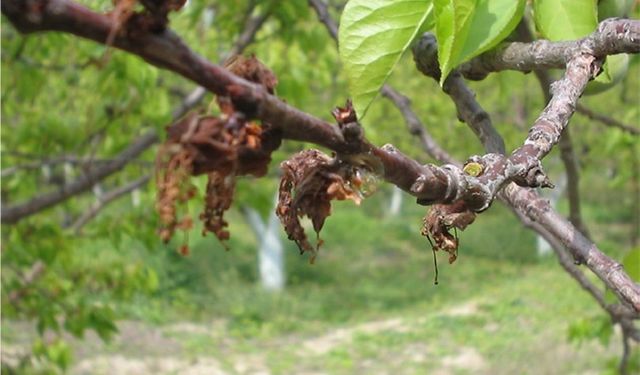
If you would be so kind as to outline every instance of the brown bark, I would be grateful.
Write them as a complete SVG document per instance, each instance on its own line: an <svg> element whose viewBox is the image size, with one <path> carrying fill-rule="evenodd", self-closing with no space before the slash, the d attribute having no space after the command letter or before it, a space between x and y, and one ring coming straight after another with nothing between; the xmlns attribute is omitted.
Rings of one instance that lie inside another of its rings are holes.
<svg viewBox="0 0 640 375"><path fill-rule="evenodd" d="M216 94L230 96L236 107L247 115L270 123L282 133L283 138L315 143L338 152L339 156L362 155L381 165L384 179L415 195L422 204L445 203L461 200L472 210L481 211L487 208L499 190L511 181L524 186L544 186L549 184L538 161L549 152L566 126L577 101L587 82L599 68L600 58L607 54L639 51L637 40L640 22L624 20L604 23L596 34L584 45L590 48L570 57L565 77L552 88L553 98L534 125L526 143L508 158L495 154L474 157L474 161L484 166L484 171L479 178L468 176L455 166L421 165L389 145L378 148L368 143L363 136L348 138L340 129L284 103L261 87L240 78L219 66L210 63L193 52L170 30L156 31L135 29L117 33L113 40L113 46L137 55L156 66L173 71L201 85ZM17 28L24 33L40 31L63 31L102 43L106 42L111 31L116 29L110 17L92 11L68 0L6 0L2 2L2 11ZM524 189L517 189L511 193L513 204L541 222L578 257L582 258L593 271L635 309L640 311L640 288L631 281L618 264L606 257L562 219L558 217L534 195L520 194ZM499 142L489 133L482 133L485 142ZM464 120L471 124L479 123L471 118Z"/></svg>

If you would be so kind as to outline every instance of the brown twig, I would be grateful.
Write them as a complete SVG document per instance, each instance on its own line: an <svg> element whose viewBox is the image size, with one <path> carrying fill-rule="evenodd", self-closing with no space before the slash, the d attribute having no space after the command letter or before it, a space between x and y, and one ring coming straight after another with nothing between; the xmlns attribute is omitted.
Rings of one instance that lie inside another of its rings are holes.
<svg viewBox="0 0 640 375"><path fill-rule="evenodd" d="M409 133L417 137L424 151L436 160L440 162L461 166L460 162L454 159L443 149L439 145L425 127L411 108L411 100L388 85L384 85L381 91L382 95L390 100L398 109L401 113L405 121Z"/></svg>
<svg viewBox="0 0 640 375"><path fill-rule="evenodd" d="M62 188L60 192L46 194L33 198L27 202L6 206L2 211L2 223L14 223L23 218L30 216L89 189L96 183L119 171L124 165L132 162L134 157L124 153L111 160L92 160L91 165L86 164L83 159L65 156L44 161L25 164L25 168L34 168L54 162L65 162L78 163L88 170L97 172L84 176ZM265 13L257 16L248 18L244 28L228 54L232 55L241 53L253 40L256 34L269 15ZM205 91L201 92L197 89L188 95L174 112L173 120L175 121L196 105L204 96ZM139 146L132 145L137 151L136 155L141 153L156 143L160 139L154 134L149 133L143 137L144 144ZM18 171L16 166L2 170L2 177L6 177ZM6 12L4 3L1 11Z"/></svg>
<svg viewBox="0 0 640 375"><path fill-rule="evenodd" d="M254 4L247 12L247 18L244 27L242 31L229 51L220 59L221 63L229 57L240 54L254 41L255 36L269 16L269 13L266 12L256 16L251 17L250 15L255 7ZM207 91L204 87L198 85L192 92L185 96L181 104L174 110L173 115L174 119L182 117L190 110L200 103L204 97Z"/></svg>
<svg viewBox="0 0 640 375"><path fill-rule="evenodd" d="M609 55L621 53L640 53L640 21L627 19L608 19L601 22L597 30L583 39L572 41L553 42L546 40L539 40L532 42L521 42L505 43L461 65L457 70L467 78L475 80L482 79L491 73L506 70L515 70L525 72L554 68L564 68L569 61L584 52L599 58Z"/></svg>
<svg viewBox="0 0 640 375"><path fill-rule="evenodd" d="M270 123L282 133L283 138L310 142L327 147L341 154L368 154L383 166L385 179L417 197L422 204L441 203L463 200L471 210L480 211L487 208L500 188L512 180L527 186L543 186L546 181L540 178L539 167L535 162L548 153L555 141L555 133L561 131L572 112L570 107L594 72L592 65L596 60L588 55L574 57L569 64L565 81L557 87L557 94L564 93L568 96L553 101L534 126L532 136L552 136L547 139L530 139L521 150L514 153L518 158L505 159L496 154L488 154L477 162L484 162L487 169L479 178L470 177L453 166L438 167L431 165L422 166L416 161L407 157L390 145L379 148L372 146L363 138L347 139L340 129L295 108L268 94L265 89L240 78L220 67L210 63L190 50L175 34L168 29L158 33L136 29L116 36L113 46L135 54L156 66L173 71L199 84L216 94L230 96L236 108L247 115ZM21 32L62 31L104 43L112 25L111 19L68 0L30 0L27 7L23 1L6 0L1 3L3 13ZM554 216L545 216L550 209L541 205L532 217L538 217L562 228L556 235L568 246L576 246L576 254L584 257L588 266L636 309L640 311L640 290L620 268L587 241L572 244L574 228L564 226L565 222L549 222ZM617 35L602 35L610 39L610 53L628 51L628 44ZM520 210L529 208L518 203ZM559 118L549 118L553 113Z"/></svg>
<svg viewBox="0 0 640 375"><path fill-rule="evenodd" d="M309 5L314 9L319 19L324 25L331 37L336 41L338 40L338 26L330 15L329 13L327 4L322 0L308 0Z"/></svg>
<svg viewBox="0 0 640 375"><path fill-rule="evenodd" d="M624 272L622 265L600 252L597 247L552 209L547 201L542 199L533 190L520 188L514 184L510 184L500 192L512 207L524 213L529 219L540 223L578 259L583 262L610 288L615 291L621 300L629 304L636 311L640 311L640 287ZM538 164L541 157L545 156L557 141L562 131L566 126L578 98L592 75L591 62L593 58L582 54L568 64L565 76L560 82L553 85L553 97L541 115L536 121L524 146L513 152L507 161L512 158L528 158L535 168L540 168ZM437 46L432 45L436 40L427 35L427 42L414 50L417 65L422 72L439 81L440 75L437 61ZM476 103L462 103L475 100L474 95L462 95L458 92L449 91L449 95L459 108L482 108ZM472 129L475 123L485 121L484 111L459 111L459 114ZM486 139L481 139L487 148L496 146L489 146ZM455 70L449 78L458 79ZM460 79L459 84L465 85Z"/></svg>

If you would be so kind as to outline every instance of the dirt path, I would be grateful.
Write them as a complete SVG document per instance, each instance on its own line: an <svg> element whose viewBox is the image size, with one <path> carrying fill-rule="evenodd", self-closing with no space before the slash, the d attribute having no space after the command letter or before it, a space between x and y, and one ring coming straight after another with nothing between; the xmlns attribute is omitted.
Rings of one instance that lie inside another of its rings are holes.
<svg viewBox="0 0 640 375"><path fill-rule="evenodd" d="M415 374L428 369L430 374L443 375L463 373L484 374L506 374L520 371L523 364L513 361L504 363L503 359L486 358L478 348L447 338L447 329L439 330L440 337L426 337L414 334L417 329L435 319L468 319L480 314L477 301L468 301L419 318L394 317L389 319L369 321L335 328L317 335L304 335L297 333L279 336L257 337L235 337L223 321L204 323L181 322L164 326L154 326L140 322L124 321L119 323L119 333L109 344L105 344L94 334L90 333L82 340L68 338L74 351L75 362L69 373L75 375L108 375L180 374L195 375L250 374L254 375L281 374L342 374L361 373L384 374ZM548 373L555 367L543 368L564 361L581 360L577 347L544 335L531 346L532 358L540 358L539 374ZM28 346L2 343L2 359L8 362L26 352ZM499 322L491 322L477 329L484 329L491 334L499 329ZM24 335L24 343L29 342L30 333ZM31 327L23 323L25 332ZM608 349L595 349L601 352Z"/></svg>

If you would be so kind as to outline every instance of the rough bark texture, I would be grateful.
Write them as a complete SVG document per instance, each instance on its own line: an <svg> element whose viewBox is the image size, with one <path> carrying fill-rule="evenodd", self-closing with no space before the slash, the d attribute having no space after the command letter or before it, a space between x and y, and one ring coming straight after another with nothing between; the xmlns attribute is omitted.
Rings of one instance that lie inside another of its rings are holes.
<svg viewBox="0 0 640 375"><path fill-rule="evenodd" d="M497 152L473 157L471 161L483 167L478 177L470 176L454 165L423 165L409 158L390 145L377 148L367 141L359 127L337 127L290 106L257 85L242 79L221 67L210 63L190 50L174 33L167 29L159 31L134 29L125 29L115 35L111 45L141 57L151 64L177 73L201 85L213 93L231 97L235 107L246 115L270 123L282 133L283 138L314 143L335 150L340 158L351 163L355 158L380 168L385 179L417 197L420 204L449 203L461 200L472 211L482 211L489 206L498 192L510 182L529 187L550 186L541 168L540 161L558 141L574 110L576 103L586 84L597 72L605 55L619 53L640 51L640 22L627 20L604 21L596 33L572 46L565 44L542 44L532 49L537 60L543 67L546 60L567 62L566 76L552 87L553 98L534 124L524 145L515 151L507 158ZM640 288L622 271L621 266L599 252L597 248L554 212L530 191L510 185L505 194L513 205L544 226L590 268L625 301L640 312ZM7 0L2 2L2 11L19 30L25 33L41 31L63 31L104 44L114 28L112 19L68 0ZM489 117L481 111L466 111L473 115L469 119L459 110L460 117L471 126L493 152L501 151L499 136L491 126ZM576 53L563 54L560 58L552 53L574 48ZM451 97L458 96L454 86L450 90Z"/></svg>
<svg viewBox="0 0 640 375"><path fill-rule="evenodd" d="M516 70L526 72L543 69L558 68L564 68L567 63L576 56L585 53L600 58L609 55L621 53L640 53L640 24L637 20L621 19L608 19L600 23L597 31L582 39L575 41L552 42L547 40L540 40L529 43L518 42L506 43L463 64L457 70L467 78L475 80L482 79L492 72L507 70Z"/></svg>
<svg viewBox="0 0 640 375"><path fill-rule="evenodd" d="M113 164L123 162L127 164L132 162L136 156L124 153L114 159L86 161L81 159L65 157L56 158L42 162L30 163L20 168L39 168L43 165L58 162L70 162L82 165L84 170L94 169L105 173L97 173L90 179L86 181L90 184L81 188L70 189L75 185L71 184L60 189L69 193L58 195L53 199L53 194L46 194L35 197L22 204L11 205L3 210L2 223L13 223L51 207L88 190L96 184L121 170L124 164L119 168L112 168ZM254 17L250 17L253 7L247 12L248 16L244 28L228 53L229 56L242 53L245 49L254 40L255 35L268 17L267 13ZM176 121L201 102L207 92L202 86L199 86L186 96L173 112L173 121ZM151 147L161 139L154 134L153 139L144 143L138 151L137 156ZM15 172L18 168L9 168L1 172L1 177L7 177ZM8 210L7 217L5 222L4 210ZM102 203L102 208L112 201ZM36 202L51 202L46 204Z"/></svg>
<svg viewBox="0 0 640 375"><path fill-rule="evenodd" d="M640 313L640 287L622 269L622 265L603 254L581 233L552 209L547 201L540 198L533 190L521 188L511 183L501 191L501 196L513 207L534 222L539 222L559 242L569 250L575 259L585 264L610 288L626 303ZM545 178L539 164L540 158L547 154L557 142L563 130L567 125L578 99L597 66L595 57L586 53L580 53L576 58L569 61L564 78L552 85L553 98L535 122L524 145L515 151L505 160L496 157L494 166L500 163L508 164L513 159L531 167L529 176L535 178ZM478 122L484 127L491 126L479 104L470 104L469 101L476 102L473 93L469 94L463 90L453 91L449 90L448 94L456 104L459 116L473 129L479 128ZM437 62L437 46L432 35L426 33L414 49L414 56L418 69L426 75L439 81L440 73ZM464 85L459 76L459 72L454 71L445 82L445 88L449 79L456 80L456 84ZM479 137L486 149L494 149L496 142L488 143L487 137ZM640 40L633 36L632 42L640 45ZM640 22L630 21L636 29ZM470 109L461 112L460 108ZM619 26L622 31L627 29ZM492 134L489 130L486 134Z"/></svg>

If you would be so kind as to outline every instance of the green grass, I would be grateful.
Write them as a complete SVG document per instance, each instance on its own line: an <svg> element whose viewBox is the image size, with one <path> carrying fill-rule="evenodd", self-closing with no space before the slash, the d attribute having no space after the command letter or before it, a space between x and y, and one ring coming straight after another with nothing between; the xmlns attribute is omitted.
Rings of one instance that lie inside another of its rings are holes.
<svg viewBox="0 0 640 375"><path fill-rule="evenodd" d="M315 265L310 265L306 256L299 256L294 244L286 242L288 287L281 293L264 292L257 284L256 239L236 212L231 214L231 251L226 252L214 238L191 239L192 255L184 258L165 248L145 255L159 272L160 288L154 297L139 296L130 303L117 308L122 319L141 321L143 327L125 328L141 331L127 335L156 337L158 333L181 349L174 356L192 364L203 358L214 358L222 369L230 373L249 373L267 369L274 374L311 373L315 372L336 374L375 373L419 374L440 371L456 374L540 374L602 372L614 364L609 362L620 353L619 339L615 334L608 347L589 339L578 346L567 341L568 329L573 322L603 315L597 305L557 264L554 257L540 259L535 254L535 237L521 226L506 209L498 205L480 216L468 230L460 234L461 246L458 260L449 266L446 255L439 254L439 285L433 285L434 273L432 255L426 240L419 235L420 221L425 209L412 205L403 211L400 218L384 218L382 197L370 200L360 209L353 209L350 203L337 204L321 235L325 242ZM151 340L146 346L117 340L104 346L104 353L138 357L165 357L166 353ZM196 329L184 331L174 329L177 322L188 322ZM10 330L3 330L3 341L16 341ZM87 344L77 341L77 348Z"/></svg>

